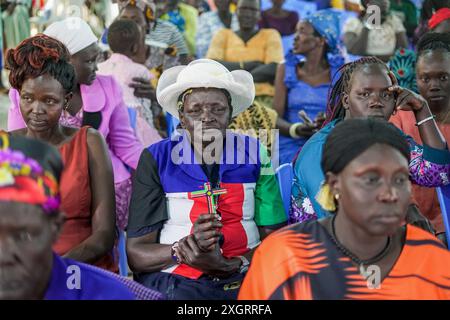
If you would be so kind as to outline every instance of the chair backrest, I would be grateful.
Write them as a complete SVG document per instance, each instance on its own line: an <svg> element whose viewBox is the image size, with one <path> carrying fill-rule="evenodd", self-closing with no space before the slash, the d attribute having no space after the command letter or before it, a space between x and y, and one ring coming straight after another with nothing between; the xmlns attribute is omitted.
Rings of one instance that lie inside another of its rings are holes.
<svg viewBox="0 0 450 320"><path fill-rule="evenodd" d="M276 175L278 182L285 212L287 217L289 216L290 203L292 186L293 178L293 167L291 163L287 163L280 166L276 171Z"/></svg>
<svg viewBox="0 0 450 320"><path fill-rule="evenodd" d="M436 188L437 193L441 209L444 224L446 232L446 237L449 248L450 250L450 185L444 187Z"/></svg>
<svg viewBox="0 0 450 320"><path fill-rule="evenodd" d="M118 247L119 257L119 274L123 277L127 277L128 275L128 267L126 251L126 245L125 232L123 231L119 231Z"/></svg>

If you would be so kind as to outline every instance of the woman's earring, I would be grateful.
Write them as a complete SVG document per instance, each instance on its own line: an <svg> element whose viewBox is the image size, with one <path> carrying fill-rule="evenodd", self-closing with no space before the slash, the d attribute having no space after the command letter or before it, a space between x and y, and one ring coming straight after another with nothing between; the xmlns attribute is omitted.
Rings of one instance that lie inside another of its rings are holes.
<svg viewBox="0 0 450 320"><path fill-rule="evenodd" d="M336 201L338 201L340 197L340 194L336 194L334 197Z"/></svg>

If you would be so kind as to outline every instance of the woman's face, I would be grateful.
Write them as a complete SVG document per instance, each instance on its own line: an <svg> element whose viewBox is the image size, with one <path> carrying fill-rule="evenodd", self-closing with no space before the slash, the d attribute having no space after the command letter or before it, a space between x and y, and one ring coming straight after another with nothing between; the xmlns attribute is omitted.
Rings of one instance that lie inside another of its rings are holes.
<svg viewBox="0 0 450 320"><path fill-rule="evenodd" d="M441 112L447 110L450 106L450 53L441 51L434 51L425 54L419 58L416 66L417 84L419 92L427 101L430 107L433 112Z"/></svg>
<svg viewBox="0 0 450 320"><path fill-rule="evenodd" d="M59 219L62 217L58 214L52 217L47 216L40 207L27 204L11 202L0 202L0 300L9 299L42 299L48 284L52 267L53 260L52 251L52 244L56 240L60 227Z"/></svg>
<svg viewBox="0 0 450 320"><path fill-rule="evenodd" d="M219 132L225 137L225 133L231 120L231 106L229 106L227 97L220 89L212 89L200 88L198 89L194 89L192 93L186 96L183 109L179 114L182 127L188 131L191 137L195 137L195 139L203 139L196 141L201 141L206 138L206 135L213 135ZM201 125L201 130L195 130L197 125Z"/></svg>
<svg viewBox="0 0 450 320"><path fill-rule="evenodd" d="M327 181L330 185L334 195L339 194L338 205L338 215L342 215L360 230L372 236L392 235L402 225L410 202L411 192L411 184L409 178L408 160L397 150L387 145L381 144L375 144L349 163L342 172L336 175L327 173Z"/></svg>
<svg viewBox="0 0 450 320"><path fill-rule="evenodd" d="M236 12L240 27L240 29L251 30L255 28L257 24L260 19L260 9L259 0L239 0L237 8L237 12Z"/></svg>
<svg viewBox="0 0 450 320"><path fill-rule="evenodd" d="M379 65L367 65L355 71L350 80L350 85L349 92L343 94L343 105L346 110L346 118L365 118L369 117L380 118L385 120L389 120L396 106L395 95L387 89L393 85L393 83L386 69Z"/></svg>
<svg viewBox="0 0 450 320"><path fill-rule="evenodd" d="M77 78L77 84L92 85L96 78L96 73L98 70L97 65L98 61L101 51L97 43L93 43L93 44L77 53L71 56L71 64L74 66Z"/></svg>
<svg viewBox="0 0 450 320"><path fill-rule="evenodd" d="M20 111L28 129L34 132L44 132L57 126L64 106L71 99L71 94L66 94L60 82L48 74L45 74L38 77L25 80L20 91Z"/></svg>
<svg viewBox="0 0 450 320"><path fill-rule="evenodd" d="M299 54L303 54L307 53L321 45L323 45L323 38L315 36L315 31L313 27L309 22L305 21L300 21L297 25L296 32L294 40L294 53Z"/></svg>

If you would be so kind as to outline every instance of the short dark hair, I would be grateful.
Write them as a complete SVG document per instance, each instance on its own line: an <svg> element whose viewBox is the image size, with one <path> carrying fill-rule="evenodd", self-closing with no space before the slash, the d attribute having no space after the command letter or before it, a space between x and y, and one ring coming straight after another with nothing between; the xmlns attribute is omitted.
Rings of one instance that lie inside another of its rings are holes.
<svg viewBox="0 0 450 320"><path fill-rule="evenodd" d="M62 86L66 93L71 92L75 84L75 72L74 68L70 63L70 54L67 48L60 41L42 34L28 38L23 41L14 49L8 50L6 54L6 68L11 71L9 77L10 84L14 88L20 90L25 80L32 78L36 78L43 75L48 74L55 78Z"/></svg>
<svg viewBox="0 0 450 320"><path fill-rule="evenodd" d="M401 131L391 124L382 120L370 118L364 119L359 118L357 119L350 119L340 122L331 132L326 140L322 154L321 165L324 173L331 172L338 175L350 162L375 144L382 144L390 146L400 152L409 163L410 159L410 151L409 146L404 136Z"/></svg>
<svg viewBox="0 0 450 320"><path fill-rule="evenodd" d="M129 52L132 45L140 41L140 30L138 25L134 21L128 20L117 20L109 26L108 35L108 43L112 51L116 53L121 53L123 54Z"/></svg>

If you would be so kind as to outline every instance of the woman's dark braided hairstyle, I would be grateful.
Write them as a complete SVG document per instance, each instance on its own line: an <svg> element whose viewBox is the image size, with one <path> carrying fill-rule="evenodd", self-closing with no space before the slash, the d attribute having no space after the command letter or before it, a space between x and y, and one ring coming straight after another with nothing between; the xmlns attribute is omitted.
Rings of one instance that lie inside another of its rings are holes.
<svg viewBox="0 0 450 320"><path fill-rule="evenodd" d="M321 164L324 173L330 172L338 174L353 160L375 144L382 144L387 145L395 149L401 153L409 163L410 159L410 149L406 140L400 130L388 122L377 119L370 118L364 119L359 118L357 119L350 119L339 123L331 132L327 138L323 150Z"/></svg>
<svg viewBox="0 0 450 320"><path fill-rule="evenodd" d="M6 54L6 68L11 71L9 76L9 80L12 87L20 91L24 81L31 78L36 78L44 74L48 74L55 78L62 86L66 93L72 92L75 82L75 72L74 68L70 63L70 54L64 44L57 40L42 34L28 38L23 41L14 49L10 49Z"/></svg>
<svg viewBox="0 0 450 320"><path fill-rule="evenodd" d="M435 51L441 50L445 52L450 53L450 33L441 33L429 32L420 38L417 44L417 54L418 58L430 52Z"/></svg>
<svg viewBox="0 0 450 320"><path fill-rule="evenodd" d="M379 65L386 69L389 73L389 69L385 63L376 57L368 56L346 64L339 68L339 69L333 77L340 76L335 82L333 80L334 85L330 89L328 95L328 102L326 114L326 121L324 122L324 126L335 119L343 119L345 115L345 111L342 100L344 93L349 93L351 88L351 82L354 72L371 65Z"/></svg>

